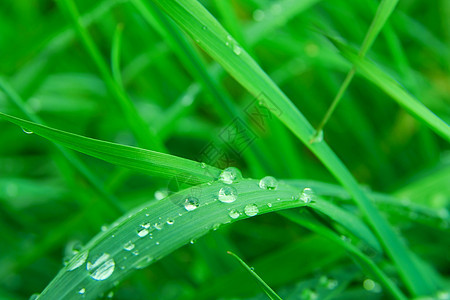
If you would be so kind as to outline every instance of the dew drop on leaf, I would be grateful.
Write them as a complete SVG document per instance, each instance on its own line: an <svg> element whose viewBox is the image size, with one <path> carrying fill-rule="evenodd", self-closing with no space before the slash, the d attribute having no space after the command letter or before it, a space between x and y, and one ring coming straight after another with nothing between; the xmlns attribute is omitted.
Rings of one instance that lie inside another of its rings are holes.
<svg viewBox="0 0 450 300"><path fill-rule="evenodd" d="M254 204L249 204L245 206L244 211L245 214L250 217L257 215L259 212L259 211L258 207Z"/></svg>
<svg viewBox="0 0 450 300"><path fill-rule="evenodd" d="M278 185L278 180L271 176L267 176L263 178L262 178L259 183L259 187L262 189L270 190L274 190L277 189Z"/></svg>
<svg viewBox="0 0 450 300"><path fill-rule="evenodd" d="M135 247L135 245L130 241L129 241L125 243L123 247L124 250L129 251L133 250Z"/></svg>
<svg viewBox="0 0 450 300"><path fill-rule="evenodd" d="M240 214L236 209L232 209L229 213L229 216L233 219L237 219L240 215Z"/></svg>
<svg viewBox="0 0 450 300"><path fill-rule="evenodd" d="M149 230L145 228L142 229L138 230L138 233L137 233L140 238L141 236L141 238L146 236L147 234L148 236Z"/></svg>
<svg viewBox="0 0 450 300"><path fill-rule="evenodd" d="M184 206L187 211L192 211L198 208L199 206L199 200L197 198L193 197L188 197L185 199Z"/></svg>
<svg viewBox="0 0 450 300"><path fill-rule="evenodd" d="M86 289L85 288L81 288L78 292L79 294L84 295L86 291Z"/></svg>
<svg viewBox="0 0 450 300"><path fill-rule="evenodd" d="M69 271L72 271L76 269L85 263L86 260L89 252L87 250L85 251L80 252L73 257L67 264L66 266Z"/></svg>
<svg viewBox="0 0 450 300"><path fill-rule="evenodd" d="M313 200L315 199L315 195L314 191L310 188L304 188L301 194L300 195L300 200L305 203L309 203Z"/></svg>
<svg viewBox="0 0 450 300"><path fill-rule="evenodd" d="M22 127L22 131L27 134L33 134L33 131L31 131L27 129Z"/></svg>
<svg viewBox="0 0 450 300"><path fill-rule="evenodd" d="M231 184L235 182L237 182L242 179L242 175L240 170L234 167L228 167L222 171L219 177L219 180L226 184Z"/></svg>
<svg viewBox="0 0 450 300"><path fill-rule="evenodd" d="M145 255L147 256L144 256L140 259L137 262L135 266L136 269L141 269L146 267L152 263L153 259L151 256Z"/></svg>
<svg viewBox="0 0 450 300"><path fill-rule="evenodd" d="M92 262L88 262L86 268L89 273L90 277L96 280L100 281L105 280L111 276L111 275L114 271L115 267L115 263L108 253L103 253L96 259Z"/></svg>
<svg viewBox="0 0 450 300"><path fill-rule="evenodd" d="M218 193L218 200L221 202L226 203L230 203L234 202L237 198L237 190L233 187L229 186L225 186L220 189Z"/></svg>

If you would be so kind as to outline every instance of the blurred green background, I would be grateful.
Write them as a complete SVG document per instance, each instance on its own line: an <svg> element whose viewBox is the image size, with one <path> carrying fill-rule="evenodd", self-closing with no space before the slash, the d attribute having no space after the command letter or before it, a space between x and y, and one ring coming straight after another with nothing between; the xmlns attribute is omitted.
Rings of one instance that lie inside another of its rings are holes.
<svg viewBox="0 0 450 300"><path fill-rule="evenodd" d="M333 178L313 155L275 118L266 115L262 129L247 119L256 137L252 145L264 154L260 161L249 159L245 149L236 153L217 137L235 118L224 114L214 96L194 85L196 79L191 70L133 1L80 1L76 5L105 62L110 65L113 38L118 24L124 25L120 51L122 83L139 113L171 154L197 160L211 141L219 145L228 162L206 161L217 166L231 165L240 167L245 177L259 178L266 175L335 182ZM26 299L33 293L42 291L62 266L64 255L78 243L84 244L105 225L118 217L117 212L104 204L96 193L49 142L33 134L26 134L18 127L0 119L0 299ZM329 247L325 239L295 225L274 213L235 224L210 234L193 245L184 247L151 267L140 271L117 287L116 299L224 299L252 297L260 292L256 285L225 252L230 249L238 249L250 264L255 265L267 282L276 288L308 299L309 294L294 291L320 286L321 275L339 279L343 290L333 299L382 299L384 294L362 287L365 277L341 249ZM23 101L25 106L52 127L94 138L130 145L137 145L128 125L91 58L73 29L69 14L54 1L4 0L0 3L0 77ZM274 0L210 0L201 1L254 58L315 126L320 122L351 66L325 38L317 33L317 28L340 37L358 49L376 11L378 1L306 1L305 8L280 12L279 2ZM449 144L418 122L375 86L357 75L324 131L324 138L362 185L373 190L391 194L442 213L445 220L450 198L450 165ZM402 0L367 55L445 122L450 123L450 2L446 0L430 1ZM448 279L450 269L448 224L431 225L413 215L413 211L389 216L415 252ZM105 184L106 189L116 195L128 210L153 198L155 193L168 187L167 181L125 170L84 155L78 155ZM223 89L233 100L236 108L243 111L256 100L216 66L207 71L218 79ZM0 111L19 117L25 116L0 88ZM311 258L306 265L294 259L303 255ZM205 62L212 65L212 60L197 48Z"/></svg>

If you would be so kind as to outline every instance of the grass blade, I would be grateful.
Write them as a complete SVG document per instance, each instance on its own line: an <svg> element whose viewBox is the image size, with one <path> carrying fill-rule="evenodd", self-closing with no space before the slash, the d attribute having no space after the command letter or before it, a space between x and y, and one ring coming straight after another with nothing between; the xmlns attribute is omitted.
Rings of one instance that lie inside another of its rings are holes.
<svg viewBox="0 0 450 300"><path fill-rule="evenodd" d="M345 57L355 65L363 76L381 89L390 96L401 106L419 121L423 123L447 141L450 141L450 130L449 126L409 93L394 79L387 74L373 63L358 57L350 48L338 41L333 40L334 43Z"/></svg>
<svg viewBox="0 0 450 300"><path fill-rule="evenodd" d="M199 46L219 63L243 86L252 94L260 99L269 110L275 104L282 113L277 116L321 161L328 169L349 191L367 218L370 224L377 234L387 253L397 266L398 271L410 291L415 295L430 294L435 288L425 284L424 276L414 262L409 251L386 221L379 213L365 194L359 187L356 181L348 170L325 142L309 143L315 132L312 126L297 108L238 43L230 36L210 13L198 2L194 0L152 0L157 4L182 28L197 41Z"/></svg>
<svg viewBox="0 0 450 300"><path fill-rule="evenodd" d="M254 269L250 267L239 257L235 254L230 251L227 251L227 253L234 257L252 276L252 277L256 279L263 289L263 290L270 299L276 299L281 300L282 298L277 295L275 291L268 285L264 281L254 270Z"/></svg>
<svg viewBox="0 0 450 300"><path fill-rule="evenodd" d="M107 142L89 138L74 134L69 133L0 113L0 118L7 120L61 145L106 161L110 163L150 174L168 178L176 178L186 183L195 184L201 183L215 179L220 174L217 168L210 166L204 166L200 163L170 155L149 150Z"/></svg>
<svg viewBox="0 0 450 300"><path fill-rule="evenodd" d="M379 33L384 26L387 20L393 11L399 0L383 0L379 5L375 16L365 37L358 55L360 58L364 58L367 52L373 44ZM317 135L321 132L336 108L338 104L342 98L350 83L356 70L354 65L352 68L346 76L346 77L328 110L316 130L315 138L317 138ZM311 141L315 140L313 138Z"/></svg>

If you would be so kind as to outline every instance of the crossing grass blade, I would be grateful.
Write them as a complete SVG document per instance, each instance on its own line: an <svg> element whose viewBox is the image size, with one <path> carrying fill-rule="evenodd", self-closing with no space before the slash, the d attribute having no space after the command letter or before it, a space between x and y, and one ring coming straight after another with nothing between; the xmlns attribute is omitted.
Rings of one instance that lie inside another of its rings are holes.
<svg viewBox="0 0 450 300"><path fill-rule="evenodd" d="M200 3L194 0L152 0L163 10L186 32L194 39L201 48L220 64L244 87L254 96L260 99L262 103L272 111L277 107L275 114L321 161L343 186L347 188L366 217L378 237L386 252L397 266L397 270L408 288L413 295L431 294L436 288L429 285L424 281L424 275L413 260L410 252L387 222L379 213L359 186L349 171L324 141L316 143L309 143L315 132L310 123L297 108L266 74L250 56Z"/></svg>
<svg viewBox="0 0 450 300"><path fill-rule="evenodd" d="M345 57L355 65L363 76L381 89L390 96L401 106L419 121L427 126L447 141L450 141L450 127L443 120L438 117L414 97L394 79L372 62L360 58L346 45L332 38L333 42Z"/></svg>
<svg viewBox="0 0 450 300"><path fill-rule="evenodd" d="M281 300L282 298L276 294L276 293L261 277L238 256L229 250L227 253L234 257L244 268L246 270L251 274L251 276L255 278L258 282L268 297L273 300Z"/></svg>
<svg viewBox="0 0 450 300"><path fill-rule="evenodd" d="M149 174L159 176L165 178L175 178L188 184L195 184L202 183L216 179L219 174L219 170L214 167L201 164L197 162L166 154L144 149L102 141L85 137L44 126L1 113L0 117L16 124L63 146L103 160L116 165L132 169Z"/></svg>

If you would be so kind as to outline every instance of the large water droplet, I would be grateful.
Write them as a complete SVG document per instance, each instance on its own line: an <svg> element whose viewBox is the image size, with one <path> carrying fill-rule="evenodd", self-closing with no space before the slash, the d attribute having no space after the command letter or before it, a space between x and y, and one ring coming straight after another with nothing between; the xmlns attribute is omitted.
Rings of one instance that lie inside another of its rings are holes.
<svg viewBox="0 0 450 300"><path fill-rule="evenodd" d="M259 210L256 204L249 204L245 206L244 211L245 214L250 217L257 215L259 212Z"/></svg>
<svg viewBox="0 0 450 300"><path fill-rule="evenodd" d="M184 206L187 211L192 211L198 208L199 206L199 200L195 197L187 197L185 201Z"/></svg>
<svg viewBox="0 0 450 300"><path fill-rule="evenodd" d="M271 176L266 176L260 180L259 185L261 189L272 190L276 190L276 189L278 186L278 180Z"/></svg>
<svg viewBox="0 0 450 300"><path fill-rule="evenodd" d="M146 267L152 263L153 259L152 257L147 255L138 260L135 266L136 269L141 269Z"/></svg>
<svg viewBox="0 0 450 300"><path fill-rule="evenodd" d="M146 228L145 228L138 230L138 232L137 233L140 238L141 236L141 238L146 236L147 234L148 236L149 230Z"/></svg>
<svg viewBox="0 0 450 300"><path fill-rule="evenodd" d="M240 55L242 53L242 49L239 45L235 44L233 46L233 51L236 55Z"/></svg>
<svg viewBox="0 0 450 300"><path fill-rule="evenodd" d="M86 260L89 252L87 250L85 251L80 252L77 254L68 262L66 268L67 266L68 271L71 271L76 269L85 263Z"/></svg>
<svg viewBox="0 0 450 300"><path fill-rule="evenodd" d="M123 250L129 251L133 250L135 247L135 245L130 241L129 241L125 243L123 247L125 249Z"/></svg>
<svg viewBox="0 0 450 300"><path fill-rule="evenodd" d="M27 134L33 134L33 131L27 129L22 127L22 131Z"/></svg>
<svg viewBox="0 0 450 300"><path fill-rule="evenodd" d="M114 271L115 267L115 263L108 253L104 253L98 257L94 262L88 262L86 268L90 275L90 277L96 280L100 281L105 280L111 276L111 275Z"/></svg>
<svg viewBox="0 0 450 300"><path fill-rule="evenodd" d="M237 219L240 215L240 214L236 209L232 209L229 213L229 216L233 219Z"/></svg>
<svg viewBox="0 0 450 300"><path fill-rule="evenodd" d="M232 184L233 182L237 182L242 179L242 175L240 170L234 167L228 167L222 171L219 177L219 180L226 184Z"/></svg>
<svg viewBox="0 0 450 300"><path fill-rule="evenodd" d="M315 200L315 195L314 191L310 188L304 188L300 196L300 200L304 202L305 203L309 203L314 200Z"/></svg>
<svg viewBox="0 0 450 300"><path fill-rule="evenodd" d="M221 202L226 203L230 203L234 202L237 198L237 191L234 187L230 186L225 186L220 189L218 193L218 200Z"/></svg>

